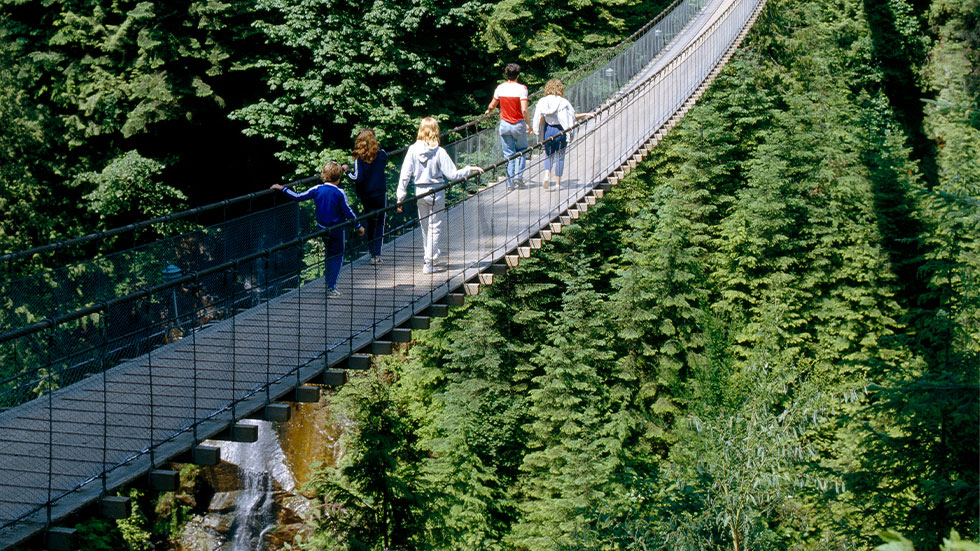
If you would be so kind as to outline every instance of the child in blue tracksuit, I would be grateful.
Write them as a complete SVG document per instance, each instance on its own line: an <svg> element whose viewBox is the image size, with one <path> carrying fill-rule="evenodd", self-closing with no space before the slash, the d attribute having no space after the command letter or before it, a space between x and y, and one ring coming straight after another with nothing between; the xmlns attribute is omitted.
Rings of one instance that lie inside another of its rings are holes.
<svg viewBox="0 0 980 551"><path fill-rule="evenodd" d="M322 228L328 228L349 219L354 219L355 215L348 203L346 195L338 186L344 171L338 163L331 161L324 166L321 172L321 178L325 183L299 193L275 183L270 189L282 191L295 201L313 199L315 205L317 224ZM340 228L328 233L324 238L326 250L325 255L325 274L328 297L341 296L336 287L343 259L344 245L344 229ZM359 235L364 235L364 228L357 224Z"/></svg>

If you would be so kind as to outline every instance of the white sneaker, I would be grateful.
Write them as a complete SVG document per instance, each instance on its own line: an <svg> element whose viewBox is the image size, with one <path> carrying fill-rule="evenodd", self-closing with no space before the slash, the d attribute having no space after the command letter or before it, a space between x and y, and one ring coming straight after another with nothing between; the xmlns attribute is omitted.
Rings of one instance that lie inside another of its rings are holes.
<svg viewBox="0 0 980 551"><path fill-rule="evenodd" d="M382 262L382 258L379 256L372 256L370 260L370 264L379 264Z"/></svg>
<svg viewBox="0 0 980 551"><path fill-rule="evenodd" d="M431 262L425 262L423 266L422 271L424 274L430 274L434 272L433 266Z"/></svg>
<svg viewBox="0 0 980 551"><path fill-rule="evenodd" d="M327 297L330 298L337 298L341 296L341 293L336 289L328 289L327 292Z"/></svg>

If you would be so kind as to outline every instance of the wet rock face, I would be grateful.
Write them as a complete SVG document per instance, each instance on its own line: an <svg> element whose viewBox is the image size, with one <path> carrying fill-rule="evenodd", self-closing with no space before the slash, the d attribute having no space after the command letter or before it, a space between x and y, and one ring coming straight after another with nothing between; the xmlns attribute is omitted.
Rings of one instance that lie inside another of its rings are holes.
<svg viewBox="0 0 980 551"><path fill-rule="evenodd" d="M284 492L277 492L275 498L279 509L278 522L281 525L304 523L312 508L313 502L309 499L300 495Z"/></svg>
<svg viewBox="0 0 980 551"><path fill-rule="evenodd" d="M267 534L265 542L266 548L271 550L276 549L282 549L285 544L297 544L297 535L301 540L306 539L312 536L313 532L311 527L305 523L297 523L295 524L281 525L275 530Z"/></svg>
<svg viewBox="0 0 980 551"><path fill-rule="evenodd" d="M234 550L233 533L237 516L236 503L240 503L242 491L235 490L215 493L208 507L208 514L204 516L194 516L185 526L177 545L178 551L195 551ZM272 513L276 521L276 527L266 532L263 539L264 549L271 551L282 549L285 543L295 544L297 535L305 538L312 535L311 529L304 520L312 506L312 502L304 497L280 490L273 493Z"/></svg>
<svg viewBox="0 0 980 551"><path fill-rule="evenodd" d="M208 508L209 514L224 514L234 512L235 508L235 503L238 498L240 491L236 490L232 491L216 492L212 498Z"/></svg>
<svg viewBox="0 0 980 551"><path fill-rule="evenodd" d="M216 515L201 516L195 515L186 523L180 536L176 543L176 547L177 551L213 551L221 548L226 541L223 535L208 524L215 523Z"/></svg>
<svg viewBox="0 0 980 551"><path fill-rule="evenodd" d="M282 425L260 424L258 441L251 444L216 442L208 444L220 447L222 460L218 466L203 468L203 478L213 490L206 515L193 517L185 526L175 547L180 551L279 551L286 543L296 545L297 538L306 539L312 536L312 528L304 522L312 508L312 501L299 493L301 485L308 478L310 465L316 462L332 465L342 452L339 445L339 436L343 428L332 423L326 401L316 404L294 405L292 421Z"/></svg>
<svg viewBox="0 0 980 551"><path fill-rule="evenodd" d="M299 487L310 480L311 475L310 468L315 462L325 466L334 466L343 452L340 442L340 437L344 429L343 424L333 417L329 405L329 395L325 395L319 403L309 404L299 403L293 404L291 421L278 426L280 444L285 455L285 459Z"/></svg>
<svg viewBox="0 0 980 551"><path fill-rule="evenodd" d="M239 475L239 466L223 460L216 466L204 468L204 476L210 486L217 492L222 492L233 491L242 489L242 481Z"/></svg>

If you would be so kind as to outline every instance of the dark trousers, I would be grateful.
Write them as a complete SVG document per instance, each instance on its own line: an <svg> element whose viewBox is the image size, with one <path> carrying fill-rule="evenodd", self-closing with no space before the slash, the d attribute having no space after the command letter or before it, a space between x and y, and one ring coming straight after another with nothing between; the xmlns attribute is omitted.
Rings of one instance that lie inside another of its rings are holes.
<svg viewBox="0 0 980 551"><path fill-rule="evenodd" d="M544 162L544 170L551 170L553 175L559 177L563 175L567 142L567 135L563 135L550 141L546 141L544 145L544 149L547 156ZM562 127L551 125L546 123L543 140L547 140L562 133L563 131Z"/></svg>
<svg viewBox="0 0 980 551"><path fill-rule="evenodd" d="M379 256L381 252L384 229L385 213L383 209L386 207L386 199L384 195L379 196L359 197L363 207L362 215L374 213L374 214L365 219L365 238L369 240L369 251L372 256Z"/></svg>
<svg viewBox="0 0 980 551"><path fill-rule="evenodd" d="M323 238L325 246L325 278L328 289L335 289L339 276L343 260L343 256L345 245L344 229L339 229L331 232Z"/></svg>

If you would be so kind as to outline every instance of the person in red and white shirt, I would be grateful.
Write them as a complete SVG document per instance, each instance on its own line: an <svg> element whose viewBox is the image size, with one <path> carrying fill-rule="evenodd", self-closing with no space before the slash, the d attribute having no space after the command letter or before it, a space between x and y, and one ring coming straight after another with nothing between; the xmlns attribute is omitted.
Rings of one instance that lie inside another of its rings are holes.
<svg viewBox="0 0 980 551"><path fill-rule="evenodd" d="M530 115L528 109L528 91L526 86L518 82L521 67L515 63L509 63L504 70L506 81L498 86L484 115L488 114L499 105L501 113L501 120L499 130L503 155L509 159L507 166L507 189L524 186L523 176L526 163L525 156L522 152L528 148L527 133L534 133L530 126Z"/></svg>

